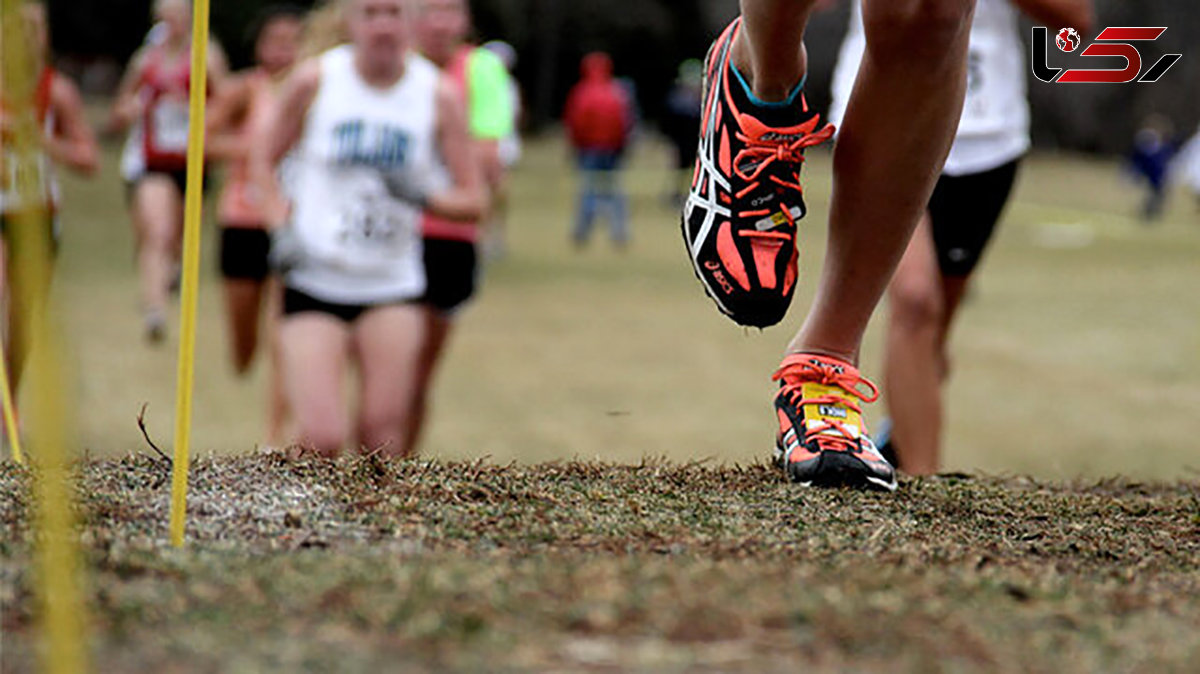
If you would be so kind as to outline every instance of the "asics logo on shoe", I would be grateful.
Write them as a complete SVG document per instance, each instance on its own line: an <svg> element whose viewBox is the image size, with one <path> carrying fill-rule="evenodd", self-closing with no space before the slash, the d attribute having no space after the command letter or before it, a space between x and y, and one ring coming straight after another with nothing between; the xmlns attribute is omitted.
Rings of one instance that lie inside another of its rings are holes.
<svg viewBox="0 0 1200 674"><path fill-rule="evenodd" d="M807 134L786 134L770 131L763 134L759 137L759 140L764 141L795 142L806 138Z"/></svg>
<svg viewBox="0 0 1200 674"><path fill-rule="evenodd" d="M763 205L775 199L775 195L772 193L756 198L751 201L751 205L754 207L758 207Z"/></svg>
<svg viewBox="0 0 1200 674"><path fill-rule="evenodd" d="M830 369L837 374L845 374L845 366L827 360L823 360L814 358L809 360L809 364L815 366L822 368Z"/></svg>
<svg viewBox="0 0 1200 674"><path fill-rule="evenodd" d="M731 294L735 291L732 285L721 270L720 264L712 261L704 263L705 268L712 272L714 280L716 280L726 294Z"/></svg>

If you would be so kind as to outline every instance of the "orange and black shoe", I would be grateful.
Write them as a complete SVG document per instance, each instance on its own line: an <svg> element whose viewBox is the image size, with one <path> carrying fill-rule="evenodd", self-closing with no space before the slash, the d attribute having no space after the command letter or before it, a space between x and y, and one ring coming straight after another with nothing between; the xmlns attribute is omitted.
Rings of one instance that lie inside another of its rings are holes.
<svg viewBox="0 0 1200 674"><path fill-rule="evenodd" d="M809 110L800 83L786 102L768 103L755 99L741 74L730 61L731 47L741 26L740 18L730 25L712 46L706 59L701 133L692 186L682 214L682 231L696 275L720 310L740 325L765 328L783 320L794 294L798 274L797 221L807 215L800 175L805 149L831 139L835 129Z"/></svg>
<svg viewBox="0 0 1200 674"><path fill-rule="evenodd" d="M878 389L853 366L838 359L812 354L795 354L786 357L773 378L782 384L775 401L780 427L777 437L775 458L791 480L804 486L866 488L891 492L897 488L896 472L880 453L867 433L859 402L872 403L878 398Z"/></svg>

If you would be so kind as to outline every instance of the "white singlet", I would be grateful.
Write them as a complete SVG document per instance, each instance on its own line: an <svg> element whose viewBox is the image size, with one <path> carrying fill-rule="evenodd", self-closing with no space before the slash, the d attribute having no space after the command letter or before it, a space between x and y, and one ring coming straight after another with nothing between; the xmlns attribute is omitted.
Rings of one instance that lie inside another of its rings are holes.
<svg viewBox="0 0 1200 674"><path fill-rule="evenodd" d="M978 0L969 40L968 71L968 89L964 108L954 143L944 169L945 175L958 176L984 172L1001 166L1022 156L1030 148L1030 115L1026 89L1027 68L1020 34L1017 10L1006 0ZM849 31L843 43L833 81L833 101L829 114L830 121L841 126L866 45L861 2L855 1Z"/></svg>
<svg viewBox="0 0 1200 674"><path fill-rule="evenodd" d="M355 68L353 47L343 45L320 56L320 86L307 114L301 138L294 150L290 191L294 199L291 223L304 255L300 264L286 275L287 286L327 302L343 304L374 304L415 299L423 293L426 285L418 208L390 196L383 179L384 173L398 173L421 180L436 171L436 92L440 74L435 65L414 53L407 56L403 77L388 89L375 89L364 82Z"/></svg>

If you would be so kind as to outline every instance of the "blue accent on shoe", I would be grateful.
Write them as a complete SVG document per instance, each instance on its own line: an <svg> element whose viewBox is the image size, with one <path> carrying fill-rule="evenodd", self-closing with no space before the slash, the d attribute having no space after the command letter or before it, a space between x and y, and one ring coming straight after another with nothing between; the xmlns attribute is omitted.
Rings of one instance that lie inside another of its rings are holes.
<svg viewBox="0 0 1200 674"><path fill-rule="evenodd" d="M744 76L736 66L730 63L730 67L743 90L752 104L757 107L768 108L784 108L793 106L805 87L807 79L807 74L804 75L801 80L793 89L785 101L763 101L754 94Z"/></svg>

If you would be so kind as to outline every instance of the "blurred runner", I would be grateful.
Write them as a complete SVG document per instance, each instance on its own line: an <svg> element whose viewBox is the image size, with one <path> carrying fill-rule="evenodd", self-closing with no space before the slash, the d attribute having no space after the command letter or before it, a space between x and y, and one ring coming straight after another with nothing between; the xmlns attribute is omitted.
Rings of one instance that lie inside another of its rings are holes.
<svg viewBox="0 0 1200 674"><path fill-rule="evenodd" d="M154 7L155 17L164 27L133 56L118 91L108 127L113 131L132 127L121 161L122 175L128 186L133 224L135 229L144 333L150 343L159 343L166 337L168 297L177 279L182 232L188 134L191 34L191 8L189 0L156 0ZM227 77L226 61L219 46L213 41L209 51L208 94L220 94Z"/></svg>
<svg viewBox="0 0 1200 674"><path fill-rule="evenodd" d="M1128 159L1129 168L1135 177L1144 184L1146 195L1141 212L1142 221L1149 223L1161 218L1162 213L1171 179L1170 175L1176 155L1180 148L1180 144L1174 137L1174 128L1170 120L1163 115L1155 114L1146 118L1135 136L1132 149Z"/></svg>
<svg viewBox="0 0 1200 674"><path fill-rule="evenodd" d="M304 23L303 9L280 4L263 10L255 24L254 50L256 66L232 79L220 98L215 101L208 119L207 151L210 158L230 162L218 207L220 230L220 270L223 278L232 357L235 372L241 376L248 372L259 344L259 329L263 307L267 306L268 349L270 360L269 411L266 444L275 447L282 441L287 411L275 341L279 306L279 288L269 280L268 256L270 241L263 204L249 173L248 159L251 149L262 136L279 85L297 60Z"/></svg>
<svg viewBox="0 0 1200 674"><path fill-rule="evenodd" d="M94 135L86 120L80 93L72 81L56 71L50 63L49 32L45 5L39 2L28 2L21 7L21 17L27 26L27 35L31 37L33 100L19 104L12 102L10 87L3 87L0 99L0 201L0 312L4 352L14 400L31 345L22 317L29 309L20 305L20 300L27 295L20 284L32 281L16 277L13 260L21 258L14 229L30 211L53 249L58 248L60 192L53 166L62 165L83 175L92 175L98 167L98 150ZM40 132L32 162L18 156L14 149L15 135L23 128L31 132ZM28 195L22 194L20 177L32 172L29 182L37 189L35 201L27 202ZM30 113L35 119L19 117Z"/></svg>
<svg viewBox="0 0 1200 674"><path fill-rule="evenodd" d="M942 389L950 371L948 349L949 332L967 288L1009 200L1021 160L1030 147L1030 113L1026 88L1028 71L1018 10L1024 10L1040 24L1073 26L1088 35L1092 20L1091 0L977 0L967 53L967 86L965 104L950 153L922 218L888 288L890 311L885 352L884 389L890 421L883 424L876 440L886 458L898 468L916 476L936 473L940 465L943 410ZM848 35L844 42L834 78L831 122L842 124L866 47L862 4L855 1Z"/></svg>
<svg viewBox="0 0 1200 674"><path fill-rule="evenodd" d="M419 7L415 33L417 45L422 54L441 69L465 106L472 143L467 158L481 166L489 194L493 199L504 191L505 169L500 152L502 141L513 133L513 120L511 79L501 60L493 52L468 44L467 39L471 24L466 0L417 0L414 4ZM454 222L428 212L424 219L424 260L428 285L422 301L425 326L418 376L418 393L410 416L414 419L409 447L417 447L427 413L427 395L456 316L475 293L479 274L479 246L483 235L479 221Z"/></svg>
<svg viewBox="0 0 1200 674"><path fill-rule="evenodd" d="M522 155L521 122L523 115L523 101L520 87L513 73L517 63L517 53L514 47L508 43L500 40L494 40L483 44L482 48L496 55L504 66L508 74L508 86L512 125L511 132L500 140L497 149L499 161L504 171L504 177L493 196L493 200L491 218L486 227L484 248L485 258L492 260L502 258L507 252L508 183L507 176L518 164Z"/></svg>
<svg viewBox="0 0 1200 674"><path fill-rule="evenodd" d="M606 211L612 242L621 250L629 244L628 201L620 181L621 164L635 125L633 101L626 87L613 78L613 62L607 53L595 52L586 55L581 62L581 79L569 93L564 114L564 119L571 144L575 152L581 179L576 220L571 239L579 249L588 243L594 221L601 211Z"/></svg>
<svg viewBox="0 0 1200 674"><path fill-rule="evenodd" d="M695 140L700 130L703 86L703 64L694 58L680 64L678 76L667 97L662 124L662 130L672 147L675 162L671 172L671 179L666 198L676 209L683 206L691 179L692 170L695 164L697 146Z"/></svg>
<svg viewBox="0 0 1200 674"><path fill-rule="evenodd" d="M281 347L290 406L298 423L300 445L334 456L353 438L362 450L407 457L413 450L410 414L418 391L418 362L423 342L424 316L417 303L426 290L420 223L423 210L463 222L477 220L486 211L486 196L456 89L430 62L408 49L412 5L406 0L342 0L339 4L351 42L300 64L285 82L267 127L265 143L252 155L252 168L275 223L288 222L273 241L272 260L285 271ZM273 174L276 164L292 151L295 172L290 215ZM352 422L345 409L344 378L353 364L359 375L357 415Z"/></svg>

